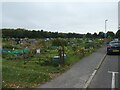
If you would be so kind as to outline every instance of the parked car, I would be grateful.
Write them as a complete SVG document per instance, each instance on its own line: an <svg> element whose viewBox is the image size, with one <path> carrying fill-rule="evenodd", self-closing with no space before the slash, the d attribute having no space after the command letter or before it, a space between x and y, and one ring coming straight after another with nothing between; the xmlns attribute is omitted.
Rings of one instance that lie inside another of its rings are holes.
<svg viewBox="0 0 120 90"><path fill-rule="evenodd" d="M108 56L110 54L119 54L120 56L120 41L114 40L116 41L112 41L108 43L110 44L107 44L107 52Z"/></svg>

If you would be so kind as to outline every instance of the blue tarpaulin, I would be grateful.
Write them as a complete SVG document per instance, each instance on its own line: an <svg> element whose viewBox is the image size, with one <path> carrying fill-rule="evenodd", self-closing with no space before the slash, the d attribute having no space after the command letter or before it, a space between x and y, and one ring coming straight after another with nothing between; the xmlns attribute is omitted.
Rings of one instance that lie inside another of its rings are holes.
<svg viewBox="0 0 120 90"><path fill-rule="evenodd" d="M20 54L27 53L31 50L24 48L26 49L18 50L10 50L0 49L0 52L4 53L15 54Z"/></svg>

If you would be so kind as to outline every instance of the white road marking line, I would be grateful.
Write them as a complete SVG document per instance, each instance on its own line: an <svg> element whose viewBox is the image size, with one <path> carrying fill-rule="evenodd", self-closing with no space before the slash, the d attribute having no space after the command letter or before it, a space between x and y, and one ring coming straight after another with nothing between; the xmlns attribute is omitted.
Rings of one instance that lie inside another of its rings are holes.
<svg viewBox="0 0 120 90"><path fill-rule="evenodd" d="M83 88L87 88L93 78L97 71L98 70L94 70L94 71L88 80Z"/></svg>
<svg viewBox="0 0 120 90"><path fill-rule="evenodd" d="M111 89L114 90L115 88L115 74L118 74L118 72L107 71L109 72L107 73L112 73L112 78Z"/></svg>
<svg viewBox="0 0 120 90"><path fill-rule="evenodd" d="M105 54L101 60L100 61L96 68L92 74L88 79L86 83L85 81L85 86L84 84L83 89L85 89L86 90L90 84L93 78L102 64L105 59L107 55Z"/></svg>

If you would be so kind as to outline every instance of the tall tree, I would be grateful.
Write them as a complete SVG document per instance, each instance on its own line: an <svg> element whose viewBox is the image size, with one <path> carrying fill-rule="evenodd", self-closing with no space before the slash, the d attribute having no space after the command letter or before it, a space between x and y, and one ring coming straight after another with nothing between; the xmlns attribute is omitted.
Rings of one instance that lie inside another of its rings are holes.
<svg viewBox="0 0 120 90"><path fill-rule="evenodd" d="M119 29L116 33L116 38L119 38L120 41L120 31Z"/></svg>
<svg viewBox="0 0 120 90"><path fill-rule="evenodd" d="M92 38L92 34L91 33L87 33L86 36L86 38Z"/></svg>
<svg viewBox="0 0 120 90"><path fill-rule="evenodd" d="M100 38L104 38L105 36L106 35L102 32L99 32L98 37Z"/></svg>
<svg viewBox="0 0 120 90"><path fill-rule="evenodd" d="M107 37L114 38L115 34L111 31L108 31L107 33Z"/></svg>
<svg viewBox="0 0 120 90"><path fill-rule="evenodd" d="M95 33L91 36L93 36L93 38L97 38L98 37L97 33Z"/></svg>

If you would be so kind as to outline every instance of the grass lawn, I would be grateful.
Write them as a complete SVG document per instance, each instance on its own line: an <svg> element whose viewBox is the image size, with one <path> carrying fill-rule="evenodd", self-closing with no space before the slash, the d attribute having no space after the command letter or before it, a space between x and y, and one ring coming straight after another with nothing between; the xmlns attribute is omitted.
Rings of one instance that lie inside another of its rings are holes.
<svg viewBox="0 0 120 90"><path fill-rule="evenodd" d="M3 67L3 74L2 72L3 78L2 76L3 80L3 89L5 86L5 88L9 87L13 88L24 87L34 87L38 86L38 85L46 82L55 77L64 71L64 68L59 67L47 66L40 66L40 65L33 62L29 62L25 65L24 66L23 61L19 61L15 60L17 61L9 60L3 60L3 64L2 69Z"/></svg>
<svg viewBox="0 0 120 90"><path fill-rule="evenodd" d="M35 61L28 61L25 65L23 60L4 60L3 58L2 65L2 70L3 70L2 75L3 81L2 80L3 85L2 83L3 88L10 88L8 87L15 88L20 88L22 87L27 88L31 88L39 86L39 85L44 83L56 77L62 73L69 69L70 66L76 62L81 60L82 59L79 59L83 57L79 57L75 55L73 56L69 56L69 58L67 58L65 62L67 64L63 67L61 66L56 67L51 65L45 66L40 65L35 63ZM86 56L89 55L88 53Z"/></svg>

